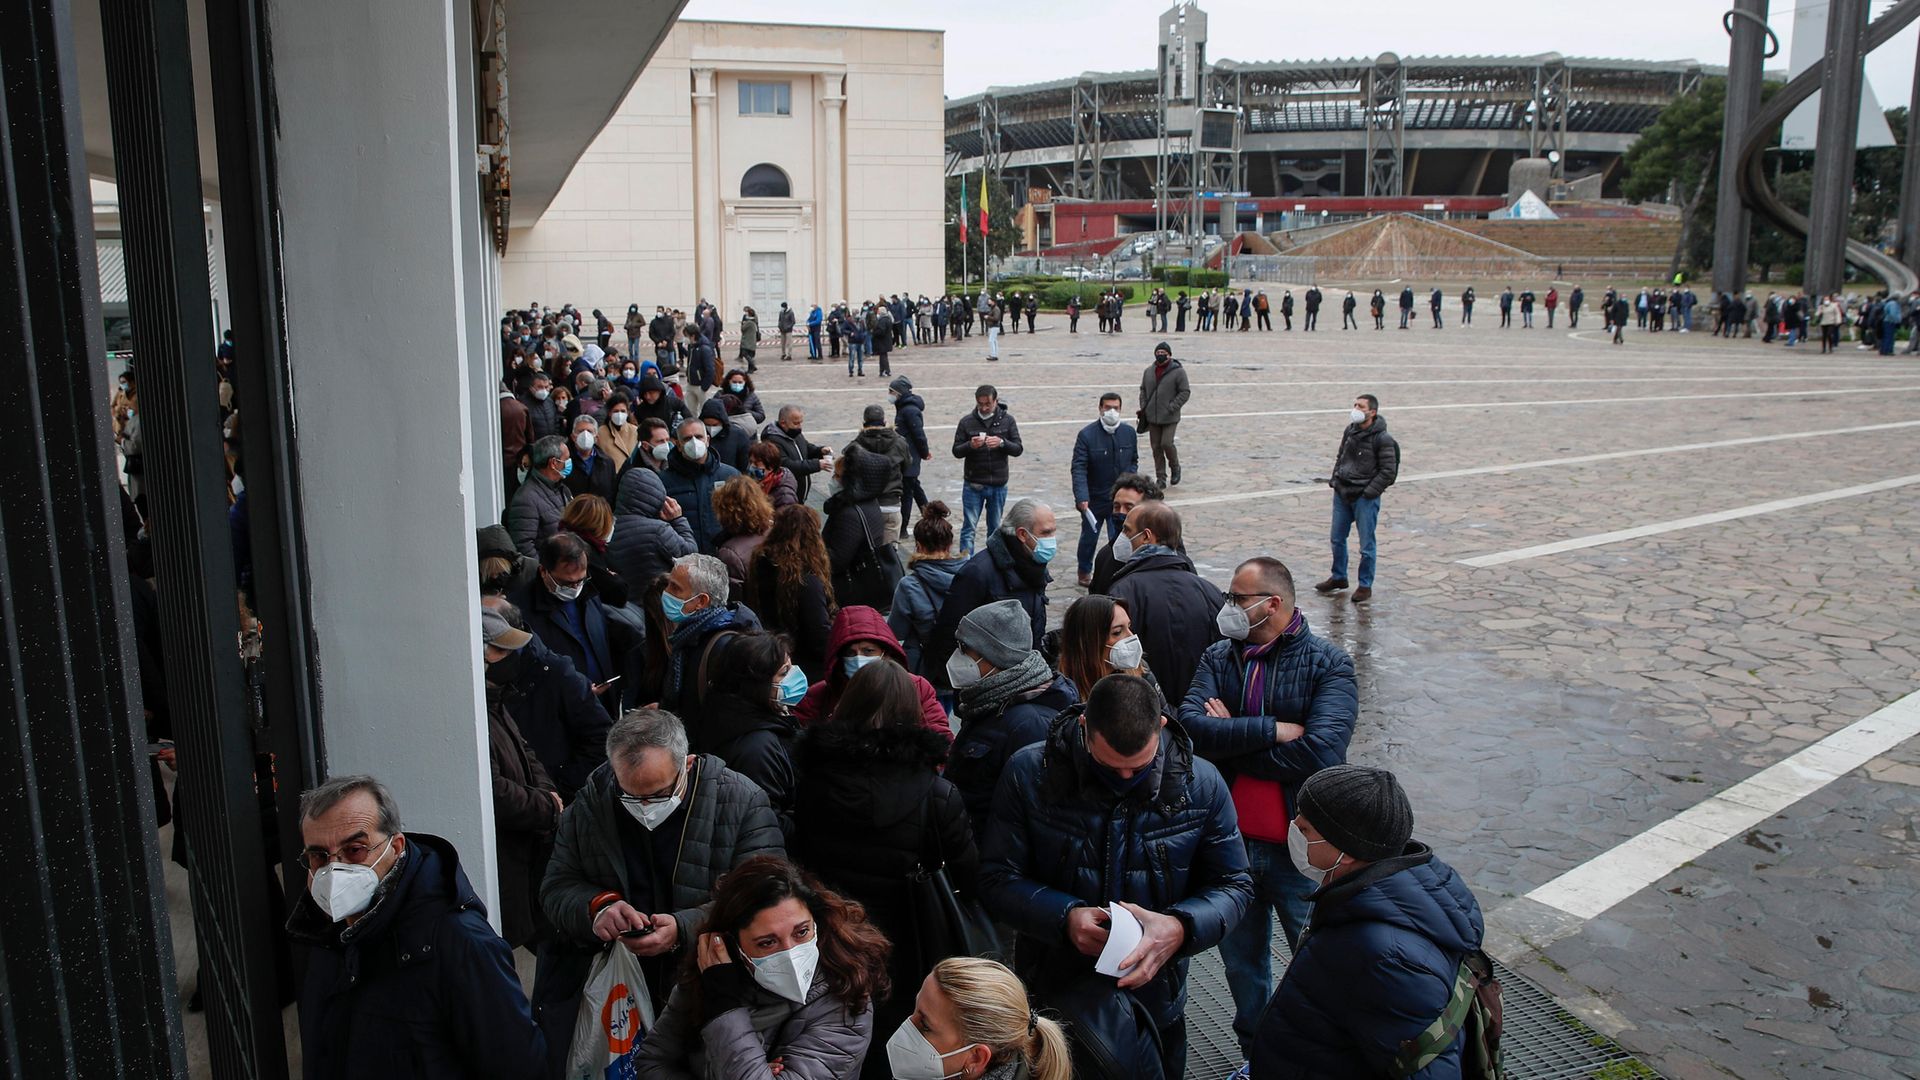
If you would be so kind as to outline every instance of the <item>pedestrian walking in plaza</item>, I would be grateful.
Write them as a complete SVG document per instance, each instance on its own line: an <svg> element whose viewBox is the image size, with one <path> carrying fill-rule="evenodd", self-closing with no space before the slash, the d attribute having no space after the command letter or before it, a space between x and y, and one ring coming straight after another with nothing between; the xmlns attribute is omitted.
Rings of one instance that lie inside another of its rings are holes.
<svg viewBox="0 0 1920 1080"><path fill-rule="evenodd" d="M1343 316L1342 329L1358 329L1354 313L1357 306L1357 300L1349 289L1342 300L1342 310Z"/></svg>
<svg viewBox="0 0 1920 1080"><path fill-rule="evenodd" d="M1476 292L1472 286L1467 286L1461 295L1461 326L1471 325L1473 307L1476 299Z"/></svg>
<svg viewBox="0 0 1920 1080"><path fill-rule="evenodd" d="M1511 328L1512 322L1512 312L1514 300L1514 294L1511 286L1507 286L1502 292L1498 299L1500 314L1500 328Z"/></svg>
<svg viewBox="0 0 1920 1080"><path fill-rule="evenodd" d="M1437 329L1442 328L1442 313L1443 297L1441 289L1437 286L1432 289L1429 300L1429 304L1432 322L1431 327Z"/></svg>
<svg viewBox="0 0 1920 1080"><path fill-rule="evenodd" d="M1559 304L1559 296L1557 288L1550 287L1544 299L1548 322L1548 328L1553 328L1556 310Z"/></svg>
<svg viewBox="0 0 1920 1080"><path fill-rule="evenodd" d="M1376 330L1384 330L1384 315L1386 304L1383 292L1379 289L1375 289L1369 303L1370 311L1373 318Z"/></svg>
<svg viewBox="0 0 1920 1080"><path fill-rule="evenodd" d="M1425 844L1412 839L1414 816L1409 800L1391 772L1354 765L1339 765L1319 772L1301 784L1288 844L1294 865L1317 884L1311 916L1312 931L1295 954L1274 997L1259 1019L1250 1055L1252 1076L1280 1080L1356 1075L1361 1071L1400 1076L1465 1077L1486 1075L1492 1065L1470 1047L1463 1012L1492 966L1482 951L1484 918L1476 898L1456 873Z"/></svg>
<svg viewBox="0 0 1920 1080"><path fill-rule="evenodd" d="M1077 546L1078 582L1083 587L1090 583L1095 553L1100 544L1103 529L1110 537L1118 535L1119 525L1112 521L1112 485L1121 475L1138 471L1138 434L1135 428L1121 419L1122 397L1117 393L1106 393L1099 399L1097 419L1080 430L1072 453L1071 480L1078 513L1080 538Z"/></svg>
<svg viewBox="0 0 1920 1080"><path fill-rule="evenodd" d="M1183 407L1191 397L1190 382L1182 364L1172 357L1170 345L1162 341L1155 347L1153 363L1143 372L1139 407L1137 418L1148 434L1156 480L1166 486L1178 486L1182 477L1177 446L1177 429Z"/></svg>
<svg viewBox="0 0 1920 1080"><path fill-rule="evenodd" d="M958 420L952 447L953 456L963 461L963 518L960 544L963 557L974 552L975 530L984 512L986 533L991 534L998 529L1006 498L1010 460L1023 452L1018 426L1008 409L999 400L997 388L985 383L975 390L976 408Z"/></svg>
<svg viewBox="0 0 1920 1080"><path fill-rule="evenodd" d="M745 367L749 374L757 371L756 359L760 333L757 312L749 305L743 309L743 313L739 326L739 349L738 362Z"/></svg>
<svg viewBox="0 0 1920 1080"><path fill-rule="evenodd" d="M1317 317L1322 302L1323 296L1317 285L1311 285L1304 296L1305 304L1305 316L1304 331L1317 331Z"/></svg>
<svg viewBox="0 0 1920 1080"><path fill-rule="evenodd" d="M1629 311L1629 302L1623 297L1616 297L1612 304L1613 310L1612 318L1613 328L1612 344L1618 345L1622 343L1623 330Z"/></svg>
<svg viewBox="0 0 1920 1080"><path fill-rule="evenodd" d="M1271 916L1276 913L1290 949L1298 949L1316 883L1296 869L1288 854L1289 808L1297 805L1299 786L1319 770L1345 763L1357 716L1358 701L1353 660L1340 646L1311 632L1304 614L1296 608L1293 576L1279 560L1263 556L1245 561L1237 568L1219 618L1226 638L1205 649L1180 707L1180 720L1192 736L1198 752L1219 767L1230 786L1249 861L1255 899L1247 915L1222 941L1221 954L1235 1006L1233 1028L1244 1055L1249 1055L1260 1015L1271 996Z"/></svg>
<svg viewBox="0 0 1920 1080"><path fill-rule="evenodd" d="M1332 569L1329 577L1314 587L1323 595L1348 588L1348 534L1357 527L1361 545L1357 586L1350 601L1361 604L1371 598L1376 566L1375 532L1382 493L1396 480L1399 463L1399 448L1378 411L1378 398L1370 393L1356 396L1336 457L1336 463L1329 484L1333 489L1332 541Z"/></svg>
<svg viewBox="0 0 1920 1080"><path fill-rule="evenodd" d="M1037 1003L1062 1020L1073 1045L1074 1075L1082 1080L1168 1080L1186 1075L1187 957L1214 947L1243 916L1252 895L1246 859L1225 783L1214 766L1195 755L1187 732L1164 714L1160 694L1146 679L1116 673L1097 682L1085 706L1069 709L1055 721L1045 741L1014 754L996 791L990 825L982 834L982 884L988 911L1018 931L1016 952ZM1141 943L1122 961L1119 979L1094 970L1112 927L1108 905L1116 902L1141 926ZM1151 867L1151 872L1115 873L1114 867Z"/></svg>
<svg viewBox="0 0 1920 1080"><path fill-rule="evenodd" d="M1581 286L1577 285L1569 293L1567 309L1570 329L1577 329L1581 307L1584 301L1584 293Z"/></svg>
<svg viewBox="0 0 1920 1080"><path fill-rule="evenodd" d="M1408 330L1414 306L1414 294L1410 285L1405 285L1399 297L1399 306L1400 316L1399 329Z"/></svg>

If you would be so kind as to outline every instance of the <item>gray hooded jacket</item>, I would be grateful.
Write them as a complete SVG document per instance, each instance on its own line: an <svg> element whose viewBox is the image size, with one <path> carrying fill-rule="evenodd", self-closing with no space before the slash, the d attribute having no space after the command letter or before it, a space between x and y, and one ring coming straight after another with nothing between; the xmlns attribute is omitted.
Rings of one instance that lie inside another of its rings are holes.
<svg viewBox="0 0 1920 1080"><path fill-rule="evenodd" d="M607 556L615 571L638 590L654 577L670 572L674 558L697 551L697 543L690 524L684 514L671 522L662 521L659 516L666 497L664 486L655 470L642 466L627 468L621 476L615 502L614 534L607 546Z"/></svg>

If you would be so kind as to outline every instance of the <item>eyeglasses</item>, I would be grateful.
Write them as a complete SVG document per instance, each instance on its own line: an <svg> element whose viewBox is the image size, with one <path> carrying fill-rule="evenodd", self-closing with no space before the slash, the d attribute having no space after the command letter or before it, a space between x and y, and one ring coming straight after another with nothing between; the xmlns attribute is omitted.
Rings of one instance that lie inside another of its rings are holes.
<svg viewBox="0 0 1920 1080"><path fill-rule="evenodd" d="M1245 601L1263 600L1271 597L1276 594L1242 594L1230 592L1225 596L1237 605L1244 605Z"/></svg>
<svg viewBox="0 0 1920 1080"><path fill-rule="evenodd" d="M621 792L619 798L624 803L640 805L651 805L667 801L676 795L685 776L682 771L668 787L650 794L637 796Z"/></svg>
<svg viewBox="0 0 1920 1080"><path fill-rule="evenodd" d="M370 862L369 855L376 850L375 846L360 837L347 842L334 852L314 847L306 848L300 854L301 861L309 871L317 871L336 861L364 866ZM382 852L393 841L390 836L379 848Z"/></svg>

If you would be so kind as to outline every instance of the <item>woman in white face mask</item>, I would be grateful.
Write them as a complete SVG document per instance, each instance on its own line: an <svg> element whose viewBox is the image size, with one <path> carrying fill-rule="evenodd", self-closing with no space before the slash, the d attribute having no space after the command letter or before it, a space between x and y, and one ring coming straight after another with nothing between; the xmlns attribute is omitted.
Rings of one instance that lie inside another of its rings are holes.
<svg viewBox="0 0 1920 1080"><path fill-rule="evenodd" d="M1009 969L994 961L960 956L940 962L919 988L913 1015L892 1034L885 1047L891 1077L904 1080L1065 1080L1071 1076L1070 1049L1060 1024L1035 1012L1022 983Z"/></svg>
<svg viewBox="0 0 1920 1080"><path fill-rule="evenodd" d="M769 1062L780 1061L785 1080L850 1080L871 1043L873 1000L885 990L888 943L856 904L824 888L816 878L779 856L759 855L739 863L716 886L706 926L660 1018L636 1056L638 1075L646 1080L686 1077L766 1078Z"/></svg>
<svg viewBox="0 0 1920 1080"><path fill-rule="evenodd" d="M1132 627L1129 607L1126 602L1102 595L1089 595L1076 600L1065 614L1060 632L1059 671L1075 683L1081 700L1085 700L1093 685L1106 676L1119 673L1141 676L1153 681L1145 665L1143 648Z"/></svg>

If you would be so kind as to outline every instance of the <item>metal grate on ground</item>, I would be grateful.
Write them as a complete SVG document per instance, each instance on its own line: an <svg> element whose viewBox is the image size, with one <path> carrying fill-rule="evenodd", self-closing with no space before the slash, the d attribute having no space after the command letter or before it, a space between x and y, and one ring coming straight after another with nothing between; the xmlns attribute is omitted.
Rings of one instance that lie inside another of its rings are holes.
<svg viewBox="0 0 1920 1080"><path fill-rule="evenodd" d="M1513 1080L1656 1080L1658 1073L1557 1004L1548 994L1495 960L1495 971L1502 988L1504 1024L1503 1042L1506 1074ZM1193 1080L1223 1080L1243 1061L1232 1030L1233 1004L1217 948L1192 959L1189 984L1187 1076ZM1272 950L1276 985L1290 958L1283 936L1276 931Z"/></svg>

